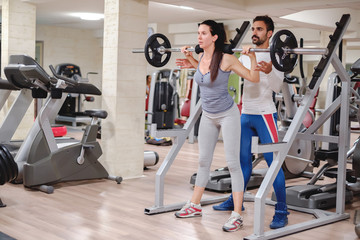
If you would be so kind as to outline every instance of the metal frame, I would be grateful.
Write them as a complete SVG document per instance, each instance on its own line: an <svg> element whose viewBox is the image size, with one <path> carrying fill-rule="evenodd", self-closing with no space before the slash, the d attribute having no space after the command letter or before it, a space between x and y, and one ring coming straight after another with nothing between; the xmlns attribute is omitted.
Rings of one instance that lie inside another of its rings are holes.
<svg viewBox="0 0 360 240"><path fill-rule="evenodd" d="M182 208L183 203L168 206L164 206L164 179L167 172L172 164L190 132L199 117L202 110L201 105L201 100L199 100L196 106L195 113L191 115L186 123L182 129L161 130L157 130L156 124L151 124L151 136L158 137L173 137L173 144L170 150L156 174L155 185L155 205L149 208L145 208L145 213L150 215L152 214L170 211Z"/></svg>
<svg viewBox="0 0 360 240"><path fill-rule="evenodd" d="M343 15L341 21L339 22L328 46L329 54L326 58L322 58L314 72L313 77L310 83L291 124L281 143L266 145L259 145L256 137L252 142L252 150L254 153L269 152L274 152L274 160L269 169L254 199L254 225L253 234L243 239L271 239L287 235L349 218L349 214L344 212L345 208L346 158L348 142L349 120L348 115L349 109L350 78L348 75L335 51L338 47L350 21L350 15ZM264 232L265 199L278 173L293 142L297 136L304 136L304 139L308 139L325 141L338 143L339 148L338 159L338 172L336 200L336 213L316 209L311 211L300 208L295 209L314 214L317 219L312 220L270 231ZM331 63L333 65L341 80L342 84L341 94L324 112L319 119L316 120L311 127L306 130L303 134L297 132L313 99L318 90L328 68ZM314 135L315 131L341 106L341 112L339 136L328 136Z"/></svg>
<svg viewBox="0 0 360 240"><path fill-rule="evenodd" d="M195 80L193 80L192 91L190 107L190 116L191 116L196 112L196 108L198 93L198 89L199 87ZM195 128L191 128L190 132L188 136L188 142L192 144L197 140L197 136L195 136ZM198 119L196 119L195 124L197 120ZM200 118L200 115L199 116Z"/></svg>
<svg viewBox="0 0 360 240"><path fill-rule="evenodd" d="M259 145L256 136L252 141L252 153L274 152L274 159L266 174L262 183L257 193L253 198L245 196L245 200L254 200L254 223L253 234L243 239L271 239L295 233L309 229L349 218L349 214L344 212L345 208L345 183L347 148L349 145L348 133L349 129L349 121L348 117L349 109L350 78L348 75L335 51L338 47L350 21L350 15L343 15L333 35L327 48L328 52L320 61L307 88L299 107L281 143ZM264 232L264 224L265 204L273 204L275 203L266 199L275 178L283 163L288 152L296 138L308 140L333 142L338 143L339 147L338 159L338 170L336 212L330 212L317 209L306 209L289 205L289 209L300 211L314 215L316 219L288 226L278 229ZM164 205L164 178L190 131L193 127L201 112L201 99L197 104L195 109L188 120L183 129L157 131L155 126L151 127L152 136L160 137L169 136L173 137L174 141L173 145L156 174L155 185L155 205L149 208L145 208L145 214L151 215L180 209L184 203L168 205ZM342 84L341 94L304 133L299 133L298 131L307 112L318 90L328 68L331 63L333 65L341 80ZM323 123L341 106L341 122L339 136L324 136L313 133L323 125ZM218 197L201 201L202 205L214 203L227 199L227 197Z"/></svg>
<svg viewBox="0 0 360 240"><path fill-rule="evenodd" d="M325 102L325 108L326 108L333 102L334 92L334 86L336 86L338 84L337 79L337 75L339 75L335 72L334 72L330 74L327 84L327 92ZM324 123L323 128L323 134L326 135L330 135L331 129L331 119L329 119ZM322 149L326 150L330 150L330 146L329 142L325 142L323 143L322 144Z"/></svg>
<svg viewBox="0 0 360 240"><path fill-rule="evenodd" d="M63 94L62 99L52 99L51 97L47 99L44 105L40 110L39 114L36 118L34 123L28 133L16 155L14 159L18 166L19 170L18 176L15 180L19 182L23 180L23 167L26 163L32 147L33 141L37 135L42 130L44 131L44 135L48 144L49 149L53 152L59 149L53 136L49 120L49 118L55 117L60 109L66 98L66 94Z"/></svg>
<svg viewBox="0 0 360 240"><path fill-rule="evenodd" d="M19 93L15 100L12 104L0 127L0 143L10 143L16 131L33 100L31 90L27 89L21 89ZM6 101L12 91L6 90L2 96L1 94L1 100L0 110L3 106L2 102L3 98Z"/></svg>
<svg viewBox="0 0 360 240"><path fill-rule="evenodd" d="M156 124L152 124L151 129L151 136L160 137L173 137L173 144L171 148L157 172L155 180L155 205L151 207L145 209L144 213L150 215L172 211L181 209L181 207L186 203L184 202L168 205L164 205L164 179L168 170L169 170L177 155L184 143L191 130L192 130L202 111L201 104L201 100L200 98L195 107L194 111L191 115L182 129L160 130L156 130ZM201 200L201 204L204 205L225 201L229 196L220 196L222 197L217 197L205 199Z"/></svg>
<svg viewBox="0 0 360 240"><path fill-rule="evenodd" d="M0 109L4 106L7 100L11 93L11 90L9 90L1 89L0 92Z"/></svg>

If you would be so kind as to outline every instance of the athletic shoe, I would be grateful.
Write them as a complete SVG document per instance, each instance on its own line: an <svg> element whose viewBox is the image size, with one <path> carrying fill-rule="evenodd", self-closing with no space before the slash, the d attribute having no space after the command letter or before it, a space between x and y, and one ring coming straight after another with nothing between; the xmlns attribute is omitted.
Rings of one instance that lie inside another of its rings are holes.
<svg viewBox="0 0 360 240"><path fill-rule="evenodd" d="M229 232L233 232L239 230L243 225L243 219L239 213L233 211L230 217L226 223L224 224L223 229L224 231Z"/></svg>
<svg viewBox="0 0 360 240"><path fill-rule="evenodd" d="M179 218L184 218L197 217L202 216L202 209L200 204L195 204L188 201L182 208L181 210L175 213L175 216Z"/></svg>
<svg viewBox="0 0 360 240"><path fill-rule="evenodd" d="M271 229L275 229L285 227L288 223L288 219L287 215L291 214L287 211L287 207L285 203L280 202L276 204L275 205L275 214L271 223L270 222L270 227Z"/></svg>
<svg viewBox="0 0 360 240"><path fill-rule="evenodd" d="M231 194L227 200L217 205L214 205L213 208L214 210L221 211L233 211L234 209L233 199L232 194ZM242 206L242 211L246 210L245 209L243 205Z"/></svg>
<svg viewBox="0 0 360 240"><path fill-rule="evenodd" d="M217 205L214 205L213 208L214 210L221 211L232 211L234 210L234 206L233 202L232 193L227 200Z"/></svg>

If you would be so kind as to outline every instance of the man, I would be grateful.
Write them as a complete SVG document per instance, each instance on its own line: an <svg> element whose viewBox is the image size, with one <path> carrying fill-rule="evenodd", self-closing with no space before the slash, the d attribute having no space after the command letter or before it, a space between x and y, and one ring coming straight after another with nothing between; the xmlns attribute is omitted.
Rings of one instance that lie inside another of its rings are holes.
<svg viewBox="0 0 360 240"><path fill-rule="evenodd" d="M252 165L251 140L253 136L258 136L261 144L274 143L278 142L277 119L276 107L273 101L273 92L280 92L284 75L273 67L270 58L269 52L256 52L258 64L257 70L260 71L260 83L252 83L244 79L242 102L241 131L240 160L244 178L245 189L251 177ZM275 207L275 214L269 228L275 229L286 226L288 222L287 216L288 214L286 202L285 179L284 174L281 168L273 184L277 200ZM269 48L269 42L274 30L274 25L272 19L267 16L258 16L253 19L252 34L252 43L255 44L256 48L265 49ZM229 199L218 205L213 206L214 210L227 211L233 209L233 200L231 194ZM269 167L273 160L273 153L264 153L264 157ZM239 59L245 67L250 68L249 60L243 55Z"/></svg>

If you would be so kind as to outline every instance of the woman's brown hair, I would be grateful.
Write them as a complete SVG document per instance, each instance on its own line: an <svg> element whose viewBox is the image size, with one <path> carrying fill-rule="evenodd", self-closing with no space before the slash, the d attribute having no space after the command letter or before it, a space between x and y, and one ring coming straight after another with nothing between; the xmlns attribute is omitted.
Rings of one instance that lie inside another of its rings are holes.
<svg viewBox="0 0 360 240"><path fill-rule="evenodd" d="M212 36L217 35L218 37L216 41L215 42L215 48L210 65L209 69L210 69L211 79L212 83L216 78L217 77L219 68L220 68L220 64L223 54L223 50L226 39L226 36L225 31L223 25L216 22L212 20L206 20L199 24L199 26L203 24L209 26Z"/></svg>

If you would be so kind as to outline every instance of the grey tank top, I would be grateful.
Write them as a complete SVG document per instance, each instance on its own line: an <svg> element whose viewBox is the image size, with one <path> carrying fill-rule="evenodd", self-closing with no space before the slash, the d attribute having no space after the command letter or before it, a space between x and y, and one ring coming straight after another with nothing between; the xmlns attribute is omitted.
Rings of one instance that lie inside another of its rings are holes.
<svg viewBox="0 0 360 240"><path fill-rule="evenodd" d="M228 91L228 82L231 71L224 71L219 68L217 77L214 82L211 82L210 76L210 72L202 74L199 68L200 66L202 56L201 56L194 78L200 89L200 96L202 100L202 109L209 113L219 113L227 110L231 108L234 102Z"/></svg>

